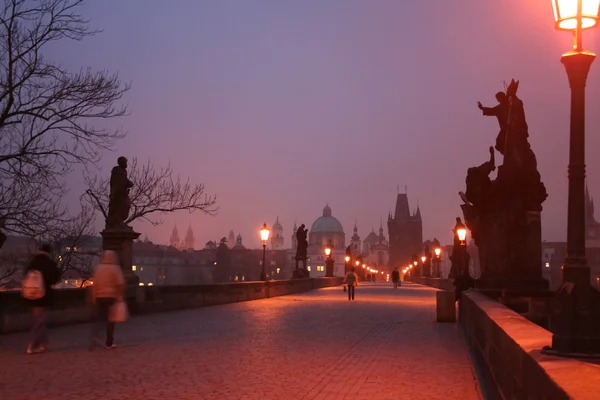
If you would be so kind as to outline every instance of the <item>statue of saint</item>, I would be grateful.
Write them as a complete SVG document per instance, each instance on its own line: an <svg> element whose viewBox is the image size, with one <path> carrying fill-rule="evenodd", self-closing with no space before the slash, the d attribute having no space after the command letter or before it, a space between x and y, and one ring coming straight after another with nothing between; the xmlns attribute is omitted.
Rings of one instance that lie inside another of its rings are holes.
<svg viewBox="0 0 600 400"><path fill-rule="evenodd" d="M482 110L484 116L495 116L497 119L499 124L500 130L496 139L495 148L503 155L504 155L507 137L506 138L508 124L509 112L509 102L505 92L498 92L495 96L499 104L494 107L484 107L479 101L477 104L479 109Z"/></svg>
<svg viewBox="0 0 600 400"><path fill-rule="evenodd" d="M308 230L303 223L298 229L296 233L297 242L296 265L297 267L299 261L303 261L303 265L306 266L308 243L307 236Z"/></svg>
<svg viewBox="0 0 600 400"><path fill-rule="evenodd" d="M125 222L129 214L130 206L129 191L133 184L127 177L127 159L124 157L119 157L117 161L118 165L113 168L111 172L110 185L110 191L108 211L108 215L106 221L106 228L117 227L126 227Z"/></svg>

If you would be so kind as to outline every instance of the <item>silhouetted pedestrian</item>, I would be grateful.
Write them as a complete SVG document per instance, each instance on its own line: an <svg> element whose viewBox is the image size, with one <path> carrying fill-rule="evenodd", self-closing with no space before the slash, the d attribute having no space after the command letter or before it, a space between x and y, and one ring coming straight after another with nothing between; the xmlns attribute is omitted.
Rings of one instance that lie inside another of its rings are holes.
<svg viewBox="0 0 600 400"><path fill-rule="evenodd" d="M346 275L344 279L344 283L347 284L348 288L348 300L354 300L355 292L355 288L358 284L358 277L355 271L355 267L352 267L351 269Z"/></svg>
<svg viewBox="0 0 600 400"><path fill-rule="evenodd" d="M394 288L398 288L398 287L400 283L400 274L397 267L396 267L392 273L392 280L394 284Z"/></svg>
<svg viewBox="0 0 600 400"><path fill-rule="evenodd" d="M52 249L50 245L44 244L25 269L25 277L22 284L22 296L27 299L32 311L33 322L30 334L30 340L26 352L28 354L40 353L45 351L48 343L47 322L47 309L51 304L53 295L52 290L52 286L57 283L60 278L60 273L58 269L57 264L52 255Z"/></svg>
<svg viewBox="0 0 600 400"><path fill-rule="evenodd" d="M119 264L116 252L110 250L102 252L99 265L97 266L93 276L92 301L96 306L96 317L91 329L91 336L90 351L95 343L101 341L97 336L104 326L106 326L106 340L105 344L107 349L116 347L114 340L114 333L115 321L111 314L118 312L126 313L126 311L116 309L116 307L124 307L123 298L125 291L125 279L121 268ZM119 319L124 320L125 316Z"/></svg>

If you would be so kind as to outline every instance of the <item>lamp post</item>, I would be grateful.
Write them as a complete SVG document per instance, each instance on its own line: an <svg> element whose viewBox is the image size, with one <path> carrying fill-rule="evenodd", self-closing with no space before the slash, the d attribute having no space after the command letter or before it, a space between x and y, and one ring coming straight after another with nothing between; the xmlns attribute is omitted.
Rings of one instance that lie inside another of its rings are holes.
<svg viewBox="0 0 600 400"><path fill-rule="evenodd" d="M260 276L260 280L265 281L267 280L266 271L265 273L266 254L266 250L267 242L269 237L270 231L266 223L264 223L264 224L261 230L260 229L260 234L263 245L263 251L262 270Z"/></svg>
<svg viewBox="0 0 600 400"><path fill-rule="evenodd" d="M598 26L600 10L600 0L552 0L556 29L573 31L573 50L562 55L561 61L565 67L571 91L570 126L570 145L568 175L568 206L567 251L563 273L563 282L558 291L559 303L551 322L551 328L553 335L551 348L545 348L543 351L559 355L600 354L600 326L598 322L598 292L590 285L590 270L585 253L585 88L588 73L596 55L582 49L582 30Z"/></svg>
<svg viewBox="0 0 600 400"><path fill-rule="evenodd" d="M345 258L345 270L344 272L345 274L349 272L351 263L351 257L350 255L346 255Z"/></svg>
<svg viewBox="0 0 600 400"><path fill-rule="evenodd" d="M434 250L435 256L435 267L434 276L435 278L439 278L441 276L440 271L440 261L441 261L440 257L441 253L441 249L440 247L436 247Z"/></svg>
<svg viewBox="0 0 600 400"><path fill-rule="evenodd" d="M331 242L329 242L325 249L326 259L326 272L325 276L328 277L334 277L333 273L334 261L331 255L332 253L332 249Z"/></svg>
<svg viewBox="0 0 600 400"><path fill-rule="evenodd" d="M425 263L426 259L427 259L425 255L422 255L421 257L421 261L420 276L423 277L425 276Z"/></svg>

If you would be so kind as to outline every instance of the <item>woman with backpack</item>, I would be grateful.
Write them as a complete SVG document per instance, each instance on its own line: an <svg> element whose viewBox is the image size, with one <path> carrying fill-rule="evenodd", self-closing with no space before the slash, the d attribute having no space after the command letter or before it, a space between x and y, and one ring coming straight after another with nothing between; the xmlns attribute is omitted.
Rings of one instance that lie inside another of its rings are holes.
<svg viewBox="0 0 600 400"><path fill-rule="evenodd" d="M348 288L348 300L354 300L355 288L358 284L358 277L355 271L355 267L352 267L351 269L346 275L344 279L344 284L347 284Z"/></svg>
<svg viewBox="0 0 600 400"><path fill-rule="evenodd" d="M114 330L115 322L123 322L126 318L127 310L123 299L125 292L125 279L115 251L107 250L101 253L100 258L100 262L96 268L93 276L92 297L92 303L96 305L96 320L92 325L90 349L91 351L95 343L99 341L97 334L101 331L103 326L106 326L106 340L105 344L107 349L111 349L117 347L114 343Z"/></svg>
<svg viewBox="0 0 600 400"><path fill-rule="evenodd" d="M60 278L60 273L58 269L57 264L52 255L52 249L50 245L44 244L25 269L25 277L22 283L22 296L27 300L32 311L33 322L30 334L30 340L26 352L28 354L40 353L46 350L48 341L47 326L47 308L51 305L52 299L52 286L58 282Z"/></svg>

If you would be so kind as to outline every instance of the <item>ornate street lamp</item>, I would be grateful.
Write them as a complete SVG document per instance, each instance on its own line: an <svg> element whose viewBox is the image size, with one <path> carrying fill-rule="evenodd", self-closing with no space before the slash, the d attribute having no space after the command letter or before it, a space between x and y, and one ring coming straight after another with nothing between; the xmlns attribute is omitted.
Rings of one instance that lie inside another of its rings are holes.
<svg viewBox="0 0 600 400"><path fill-rule="evenodd" d="M461 243L461 245L466 246L466 240L467 230L465 225L461 223L459 224L457 224L457 228L456 231L459 239Z"/></svg>
<svg viewBox="0 0 600 400"><path fill-rule="evenodd" d="M440 269L440 264L441 260L440 257L441 253L441 249L440 247L436 247L434 250L435 258L435 277L438 278L441 276Z"/></svg>
<svg viewBox="0 0 600 400"><path fill-rule="evenodd" d="M570 126L570 144L568 174L568 206L567 251L563 273L563 282L558 291L559 300L557 309L550 326L553 335L551 348L544 348L544 352L560 355L600 354L600 337L598 293L590 284L590 271L585 252L585 93L585 89L588 73L596 55L583 49L582 42L582 30L598 26L600 11L600 0L552 0L556 28L560 30L568 30L573 32L573 50L562 55L561 61L565 66L571 91Z"/></svg>
<svg viewBox="0 0 600 400"><path fill-rule="evenodd" d="M325 276L328 277L333 277L333 271L334 261L332 257L331 258L332 250L331 242L329 242L329 244L325 247L326 261L326 272Z"/></svg>
<svg viewBox="0 0 600 400"><path fill-rule="evenodd" d="M269 237L270 231L266 223L265 223L260 231L260 235L263 245L263 251L262 272L261 270L260 280L265 281L267 280L265 269L266 257L266 250L267 242Z"/></svg>

